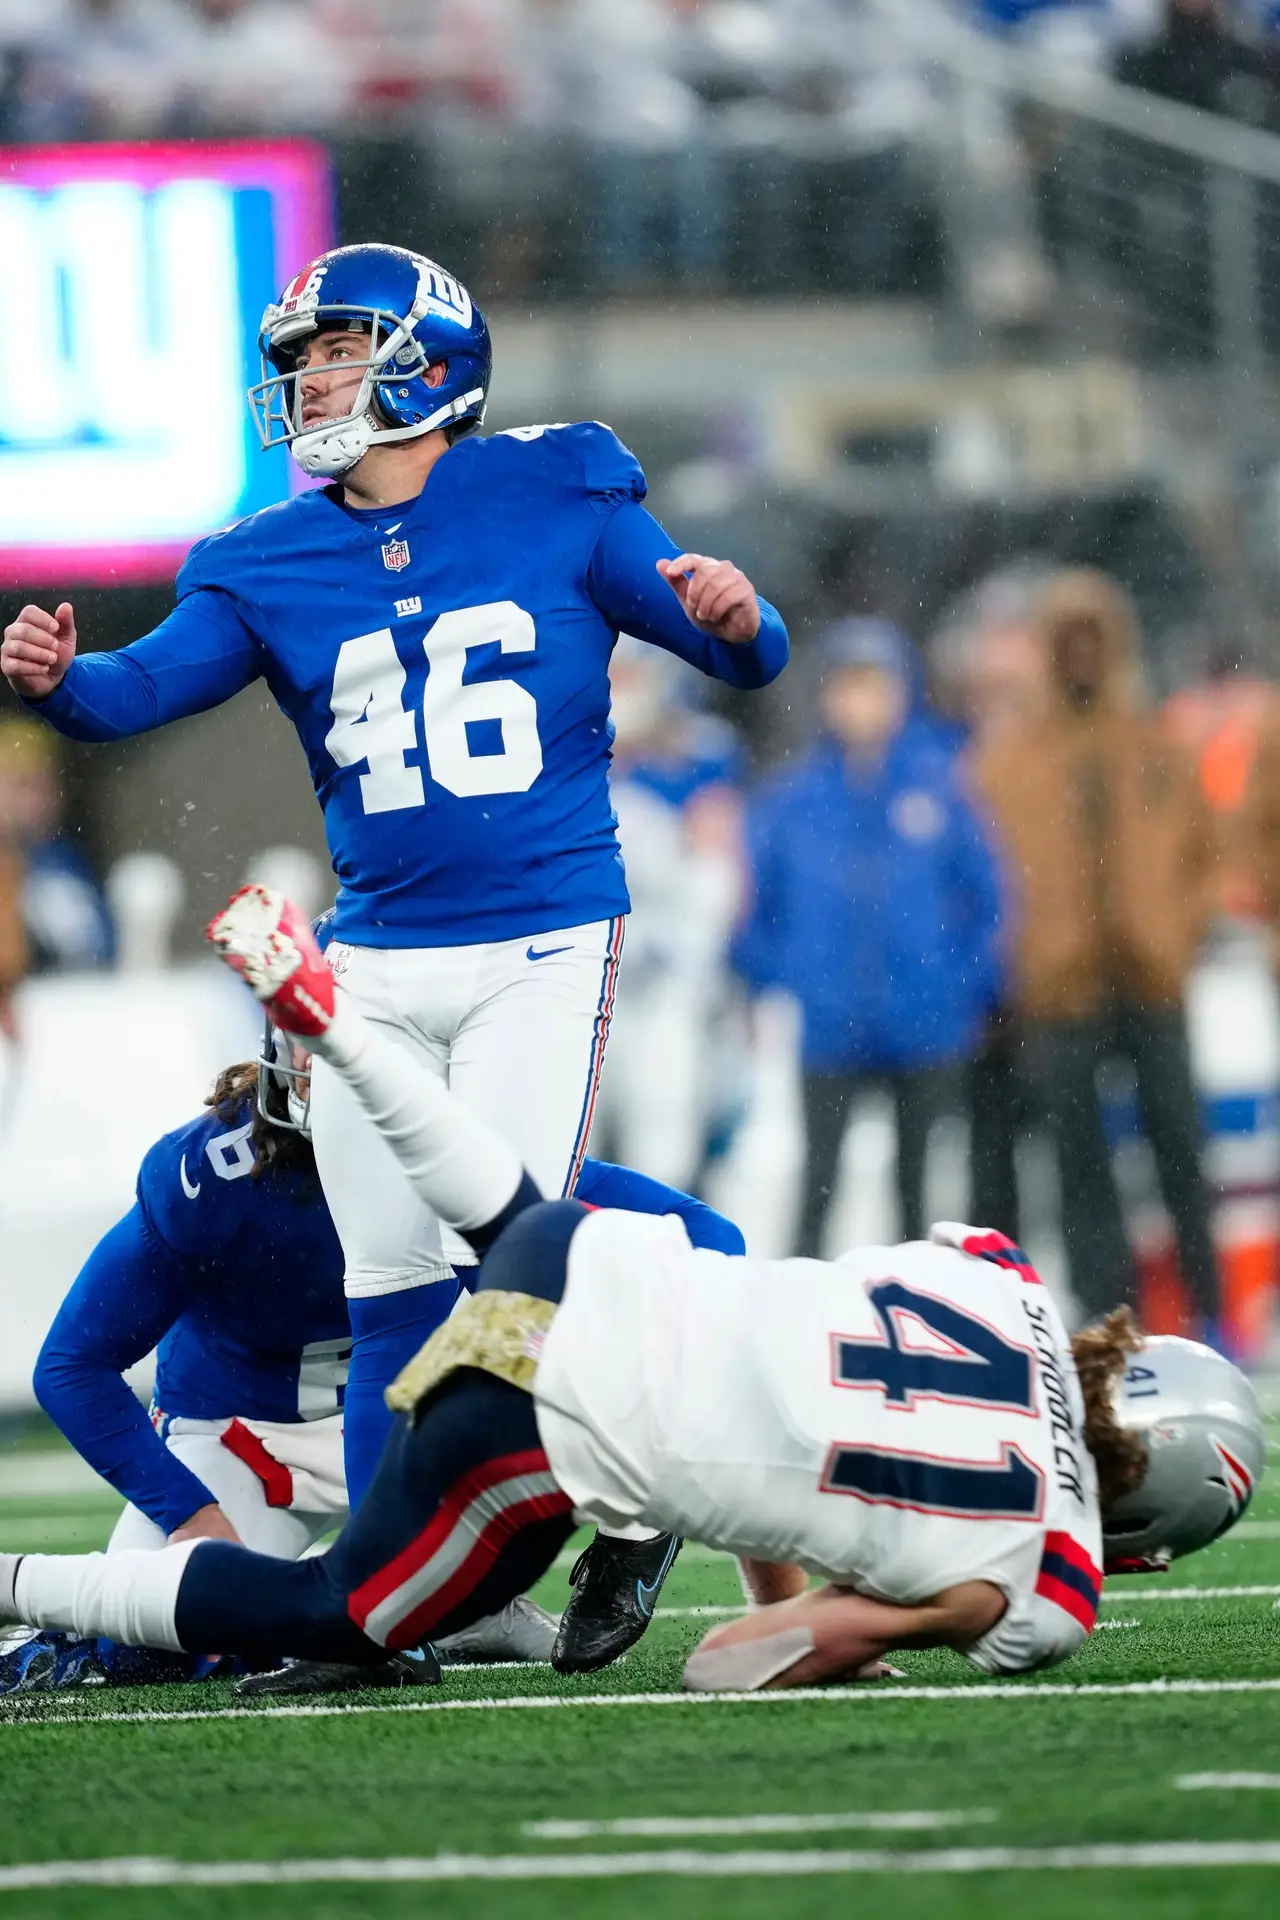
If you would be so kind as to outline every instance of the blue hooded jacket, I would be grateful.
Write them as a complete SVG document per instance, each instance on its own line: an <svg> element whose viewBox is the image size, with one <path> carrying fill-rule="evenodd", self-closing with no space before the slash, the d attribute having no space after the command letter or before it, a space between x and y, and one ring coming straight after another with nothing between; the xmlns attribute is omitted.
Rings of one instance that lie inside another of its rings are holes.
<svg viewBox="0 0 1280 1920"><path fill-rule="evenodd" d="M927 719L910 717L880 764L860 779L836 741L822 737L804 758L767 782L748 806L747 836L754 888L752 907L735 944L735 963L750 985L790 990L803 1008L803 1061L806 1071L834 1073L901 1071L960 1059L971 1051L1003 985L1001 887L994 853L958 778L957 763ZM904 639L903 677L913 681Z"/></svg>

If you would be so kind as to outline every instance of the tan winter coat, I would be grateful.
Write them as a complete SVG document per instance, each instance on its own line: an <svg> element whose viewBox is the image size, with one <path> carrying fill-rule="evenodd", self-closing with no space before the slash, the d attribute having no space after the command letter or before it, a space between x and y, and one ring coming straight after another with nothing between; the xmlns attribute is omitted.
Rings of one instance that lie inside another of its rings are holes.
<svg viewBox="0 0 1280 1920"><path fill-rule="evenodd" d="M1241 811L1241 834L1257 888L1259 910L1273 930L1280 926L1280 710L1274 709L1260 735Z"/></svg>
<svg viewBox="0 0 1280 1920"><path fill-rule="evenodd" d="M1055 673L1055 703L1045 718L1002 736L979 754L973 772L1013 881L1017 941L1014 959L1015 1004L1030 1019L1087 1017L1119 999L1140 1006L1174 1007L1214 908L1217 846L1210 815L1189 756L1139 702L1137 621L1127 595L1104 574L1080 567L1050 579L1034 611ZM1068 694L1063 641L1068 627L1088 622L1097 636L1101 667L1098 691L1088 708L1081 709Z"/></svg>

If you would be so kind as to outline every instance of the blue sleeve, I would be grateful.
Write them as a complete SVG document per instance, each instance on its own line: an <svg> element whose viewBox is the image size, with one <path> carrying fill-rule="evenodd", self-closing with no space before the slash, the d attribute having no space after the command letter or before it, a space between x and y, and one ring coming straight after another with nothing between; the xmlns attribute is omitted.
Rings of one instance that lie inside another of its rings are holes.
<svg viewBox="0 0 1280 1920"><path fill-rule="evenodd" d="M215 1496L166 1449L121 1373L148 1354L178 1318L186 1303L181 1265L150 1230L137 1205L96 1246L64 1301L37 1359L33 1385L40 1405L78 1451L110 1484L165 1532L170 1533Z"/></svg>
<svg viewBox="0 0 1280 1920"><path fill-rule="evenodd" d="M262 659L257 642L226 592L197 588L182 599L174 610L152 633L117 651L77 657L55 692L38 702L27 703L65 737L98 743L133 736L219 705L250 684L262 671Z"/></svg>
<svg viewBox="0 0 1280 1920"><path fill-rule="evenodd" d="M741 690L758 690L779 676L788 659L788 633L779 613L767 602L760 599L761 628L750 643L727 643L700 632L686 616L670 586L655 569L659 558L673 559L680 551L662 527L636 500L619 505L602 526L587 573L588 592L610 625L671 652L703 672Z"/></svg>
<svg viewBox="0 0 1280 1920"><path fill-rule="evenodd" d="M587 1158L584 1162L572 1197L595 1207L608 1207L655 1215L676 1214L682 1219L693 1246L737 1256L745 1254L745 1239L736 1225L703 1202L636 1171Z"/></svg>

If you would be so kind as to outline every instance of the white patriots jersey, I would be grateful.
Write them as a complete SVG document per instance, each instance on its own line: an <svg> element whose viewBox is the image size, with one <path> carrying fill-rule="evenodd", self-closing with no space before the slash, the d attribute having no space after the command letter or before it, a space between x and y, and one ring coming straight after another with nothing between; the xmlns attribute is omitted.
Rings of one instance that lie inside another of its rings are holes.
<svg viewBox="0 0 1280 1920"><path fill-rule="evenodd" d="M1100 1589L1101 1540L1095 1471L1082 1437L1083 1408L1067 1336L1051 1300L1024 1256L1000 1235L936 1226L929 1241L851 1251L834 1262L737 1258L692 1249L679 1220L601 1211L585 1220L571 1241L565 1297L543 1345L535 1386L540 1431L556 1478L586 1517L606 1526L637 1520L739 1555L799 1565L836 1583L900 1605L919 1604L960 1581L987 1579L1008 1596L1006 1615L969 1655L988 1671L1018 1671L1067 1657L1095 1623Z"/></svg>

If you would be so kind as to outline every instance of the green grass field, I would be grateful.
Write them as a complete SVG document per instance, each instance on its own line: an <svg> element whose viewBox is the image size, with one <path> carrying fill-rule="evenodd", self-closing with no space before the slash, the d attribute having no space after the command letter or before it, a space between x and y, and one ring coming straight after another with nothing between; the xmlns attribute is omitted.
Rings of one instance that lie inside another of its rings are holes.
<svg viewBox="0 0 1280 1920"><path fill-rule="evenodd" d="M236 1709L229 1687L88 1691L0 1703L0 1917L299 1916L503 1915L518 1920L663 1913L663 1920L814 1916L857 1909L902 1920L1024 1915L1097 1920L1239 1920L1280 1910L1280 1470L1233 1537L1164 1578L1110 1583L1100 1632L1070 1666L1024 1682L991 1684L949 1654L901 1656L907 1679L872 1688L732 1701L680 1697L680 1664L714 1609L740 1603L733 1563L690 1547L677 1564L653 1629L625 1663L577 1685L545 1669L467 1670L436 1689L271 1709ZM66 1550L101 1545L118 1503L63 1456L29 1447L0 1450L0 1547ZM568 1554L538 1596L554 1607L564 1599ZM1271 1783L1180 1785L1186 1776L1271 1776ZM1270 1391L1271 1453L1280 1467L1280 1394Z"/></svg>

